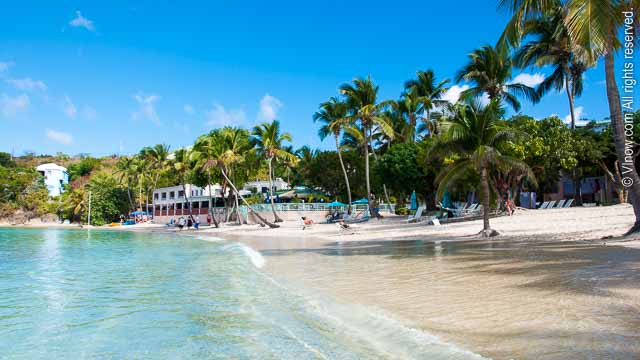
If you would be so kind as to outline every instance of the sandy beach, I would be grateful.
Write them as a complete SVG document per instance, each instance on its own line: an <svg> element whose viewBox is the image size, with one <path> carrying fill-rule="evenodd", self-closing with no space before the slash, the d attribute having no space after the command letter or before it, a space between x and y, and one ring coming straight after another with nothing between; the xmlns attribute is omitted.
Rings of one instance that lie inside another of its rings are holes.
<svg viewBox="0 0 640 360"><path fill-rule="evenodd" d="M331 296L336 303L359 305L385 319L389 318L486 357L497 359L609 359L637 359L640 355L640 336L637 332L640 322L640 241L602 238L621 236L632 224L632 207L625 205L602 207L519 211L515 216L492 219L492 226L504 235L490 240L482 239L475 235L482 227L481 220L433 226L423 224L406 224L404 218L392 217L359 225L354 234L346 234L333 225L317 224L305 230L296 222L285 223L275 230L251 226L200 230L198 234L240 241L259 251L265 259L264 270L290 284Z"/></svg>

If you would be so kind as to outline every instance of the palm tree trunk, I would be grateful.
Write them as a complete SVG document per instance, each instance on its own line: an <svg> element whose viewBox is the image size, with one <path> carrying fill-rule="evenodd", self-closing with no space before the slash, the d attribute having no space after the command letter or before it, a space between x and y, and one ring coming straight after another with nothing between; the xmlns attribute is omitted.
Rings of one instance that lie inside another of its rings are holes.
<svg viewBox="0 0 640 360"><path fill-rule="evenodd" d="M490 228L490 190L488 176L488 169L485 165L481 170L481 179L482 195L483 217L483 229L480 234L484 237L491 237L499 234L495 231Z"/></svg>
<svg viewBox="0 0 640 360"><path fill-rule="evenodd" d="M273 157L270 157L268 160L269 181L270 201L272 210L274 217L274 222L280 222L284 221L277 215L275 208L275 204L273 190L273 182L272 163Z"/></svg>
<svg viewBox="0 0 640 360"><path fill-rule="evenodd" d="M366 181L367 201L368 199L367 206L370 215L371 213L371 189L370 185L369 166L369 141L368 130L365 123L363 125L364 129L364 143L365 165L365 177Z"/></svg>
<svg viewBox="0 0 640 360"><path fill-rule="evenodd" d="M237 196L239 196L242 201L247 207L249 212L253 213L263 224L265 224L271 228L276 228L280 227L279 225L272 223L269 222L261 216L256 212L253 209L244 198L238 191L234 184L231 182L227 176L226 172L221 167L221 172L223 176L228 183L234 191Z"/></svg>
<svg viewBox="0 0 640 360"><path fill-rule="evenodd" d="M570 128L574 133L576 129L576 122L574 106L574 102L573 87L570 81L570 71L569 66L565 63L564 68L566 76L565 77L565 88L567 96L570 109L570 120L571 118ZM576 204L581 207L582 203L581 178L580 178L577 167L572 170L572 179L574 183L574 200Z"/></svg>
<svg viewBox="0 0 640 360"><path fill-rule="evenodd" d="M215 216L214 209L215 211L214 204L214 197L212 196L211 187L211 176L209 173L210 178L209 185L208 183L209 199L209 211L208 211L216 228L219 228L219 224Z"/></svg>
<svg viewBox="0 0 640 360"><path fill-rule="evenodd" d="M186 185L184 181L181 183L183 190L186 203L183 203L182 213L184 213L184 205L187 204L186 205L188 208L188 214L192 221L194 221L194 219L192 213L192 209L191 204L188 197L186 189Z"/></svg>
<svg viewBox="0 0 640 360"><path fill-rule="evenodd" d="M628 230L627 235L639 231L640 231L640 178L635 167L633 160L629 162L625 162L625 147L624 122L620 96L615 77L614 62L614 54L612 48L612 41L616 35L614 30L610 35L607 54L605 56L605 68L607 95L609 106L615 146L618 160L623 171L623 176L631 180L632 184L627 187L629 198L634 210L635 218L634 225Z"/></svg>
<svg viewBox="0 0 640 360"><path fill-rule="evenodd" d="M338 155L342 170L344 175L347 192L348 198L348 214L351 214L352 202L352 198L350 189L350 185L348 177L341 153L341 150L339 144L339 139L337 134L335 137L336 146Z"/></svg>
<svg viewBox="0 0 640 360"><path fill-rule="evenodd" d="M386 185L387 184L383 183L383 191L385 198L386 203L390 206L390 202L387 190ZM372 145L371 146L372 152L374 156L375 161L377 162L378 158L377 159L377 155ZM371 137L370 138L371 140Z"/></svg>

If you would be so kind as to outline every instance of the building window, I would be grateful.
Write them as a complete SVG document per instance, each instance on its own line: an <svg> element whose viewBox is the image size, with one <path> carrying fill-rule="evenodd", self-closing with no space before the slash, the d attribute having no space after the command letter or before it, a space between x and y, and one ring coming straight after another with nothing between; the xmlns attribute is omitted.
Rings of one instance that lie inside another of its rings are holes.
<svg viewBox="0 0 640 360"><path fill-rule="evenodd" d="M154 193L154 200L158 200L159 198L159 194L158 193Z"/></svg>
<svg viewBox="0 0 640 360"><path fill-rule="evenodd" d="M191 205L193 209L195 209L199 208L199 202L196 201L191 203L193 205Z"/></svg>
<svg viewBox="0 0 640 360"><path fill-rule="evenodd" d="M180 203L176 203L176 208L177 210L181 210L182 209L182 205L184 204Z"/></svg>
<svg viewBox="0 0 640 360"><path fill-rule="evenodd" d="M178 190L178 198L183 198L184 196L184 191L180 190L179 192Z"/></svg>
<svg viewBox="0 0 640 360"><path fill-rule="evenodd" d="M169 194L169 199L172 200L175 198L175 192L173 191L172 190Z"/></svg>
<svg viewBox="0 0 640 360"><path fill-rule="evenodd" d="M156 205L155 208L156 211L160 211L160 205Z"/></svg>
<svg viewBox="0 0 640 360"><path fill-rule="evenodd" d="M163 192L161 195L162 200L166 200L167 194L166 192Z"/></svg>
<svg viewBox="0 0 640 360"><path fill-rule="evenodd" d="M209 208L209 201L202 201L201 203L201 207L204 208Z"/></svg>

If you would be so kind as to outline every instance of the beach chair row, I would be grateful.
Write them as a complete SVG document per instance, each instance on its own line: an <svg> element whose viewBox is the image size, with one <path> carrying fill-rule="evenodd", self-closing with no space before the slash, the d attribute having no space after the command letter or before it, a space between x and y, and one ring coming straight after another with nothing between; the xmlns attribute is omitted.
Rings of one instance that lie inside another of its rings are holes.
<svg viewBox="0 0 640 360"><path fill-rule="evenodd" d="M547 201L542 203L538 208L539 209L568 208L573 204L574 199L564 200L565 199L558 201Z"/></svg>

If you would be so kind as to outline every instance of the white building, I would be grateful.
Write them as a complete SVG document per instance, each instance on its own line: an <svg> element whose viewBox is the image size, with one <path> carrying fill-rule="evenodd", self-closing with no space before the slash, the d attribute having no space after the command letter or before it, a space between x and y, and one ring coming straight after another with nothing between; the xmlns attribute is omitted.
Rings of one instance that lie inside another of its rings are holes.
<svg viewBox="0 0 640 360"><path fill-rule="evenodd" d="M62 186L69 183L69 177L67 169L63 167L53 163L48 163L39 165L36 169L41 175L45 177L45 184L47 187L50 196L59 196L64 190Z"/></svg>
<svg viewBox="0 0 640 360"><path fill-rule="evenodd" d="M242 188L247 191L260 193L265 194L269 192L269 180L258 180L254 181L248 182ZM288 183L281 178L276 178L273 182L273 190L276 191L288 190L290 188Z"/></svg>

